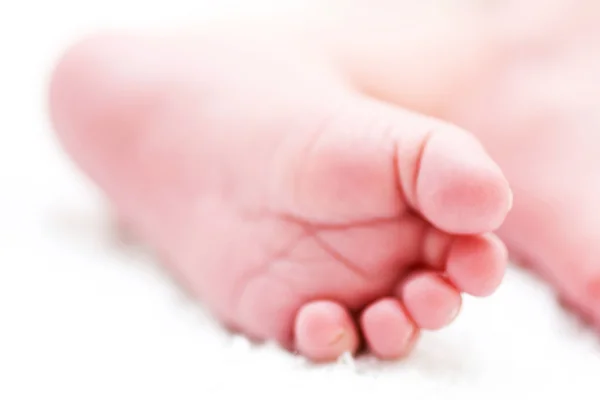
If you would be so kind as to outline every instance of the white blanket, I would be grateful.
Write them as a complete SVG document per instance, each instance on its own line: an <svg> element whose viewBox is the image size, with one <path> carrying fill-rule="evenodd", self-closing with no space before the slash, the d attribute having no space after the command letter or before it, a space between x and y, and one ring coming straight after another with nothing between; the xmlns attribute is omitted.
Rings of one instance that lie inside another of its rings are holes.
<svg viewBox="0 0 600 400"><path fill-rule="evenodd" d="M499 293L485 300L466 298L463 312L454 325L443 331L425 334L413 356L399 363L383 363L367 358L341 361L338 365L314 366L271 345L256 346L226 333L192 302L142 253L123 246L115 239L97 192L63 155L53 139L45 112L45 92L50 69L60 50L80 34L101 27L125 27L184 20L189 23L218 5L201 0L165 0L162 5L146 1L116 0L106 1L30 0L7 2L0 9L0 171L0 399L209 399L272 395L294 399L349 398L398 399L508 399L518 396L569 396L573 399L599 399L600 347L596 335L558 306L550 289L526 273L513 267ZM213 1L223 8L235 2ZM244 0L244 9L251 10L252 0Z"/></svg>

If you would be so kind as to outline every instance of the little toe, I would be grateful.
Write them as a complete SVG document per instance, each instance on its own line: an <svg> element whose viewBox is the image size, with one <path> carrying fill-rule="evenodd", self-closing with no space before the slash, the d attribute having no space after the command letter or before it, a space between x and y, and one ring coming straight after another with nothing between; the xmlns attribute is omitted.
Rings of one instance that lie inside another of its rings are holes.
<svg viewBox="0 0 600 400"><path fill-rule="evenodd" d="M361 327L369 348L373 354L382 359L396 359L401 358L409 354L417 340L419 332L413 321L409 318L400 301L394 298L385 298L374 303L367 308L363 313L361 317Z"/></svg>
<svg viewBox="0 0 600 400"><path fill-rule="evenodd" d="M505 246L495 235L489 234L488 235L459 237L454 240L448 254L446 272L451 281L462 291L475 296L482 297L491 295L499 286L504 276L508 254Z"/></svg>
<svg viewBox="0 0 600 400"><path fill-rule="evenodd" d="M296 317L295 328L295 342L297 350L305 356L316 362L325 362L335 360L347 352L354 354L357 350L359 345L358 333L354 322L348 310L339 304L331 301L315 301L303 306Z"/></svg>
<svg viewBox="0 0 600 400"><path fill-rule="evenodd" d="M406 279L401 285L399 289L401 298L411 318L421 329L436 330L440 329L451 323L456 317L460 310L462 301L460 292L450 283L441 277L438 273L426 271L414 274Z"/></svg>

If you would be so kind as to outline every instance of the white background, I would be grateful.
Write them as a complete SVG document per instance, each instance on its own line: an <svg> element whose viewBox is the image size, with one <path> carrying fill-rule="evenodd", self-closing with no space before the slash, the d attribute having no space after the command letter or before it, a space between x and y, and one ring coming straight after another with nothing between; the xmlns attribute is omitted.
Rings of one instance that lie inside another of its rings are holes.
<svg viewBox="0 0 600 400"><path fill-rule="evenodd" d="M549 288L519 269L512 269L498 294L486 300L466 299L463 313L451 328L425 335L413 356L399 363L380 363L367 359L325 366L313 366L272 346L255 346L225 333L195 303L184 297L149 259L134 249L118 244L98 193L64 157L55 142L46 117L45 91L52 64L66 46L80 35L101 28L149 25L196 24L219 7L243 13L260 10L253 0L241 1L241 6L232 1L183 0L145 1L0 0L0 399L210 399L274 395L287 398L462 399L505 399L517 396L550 394L578 399L599 398L600 346L597 337L557 305Z"/></svg>

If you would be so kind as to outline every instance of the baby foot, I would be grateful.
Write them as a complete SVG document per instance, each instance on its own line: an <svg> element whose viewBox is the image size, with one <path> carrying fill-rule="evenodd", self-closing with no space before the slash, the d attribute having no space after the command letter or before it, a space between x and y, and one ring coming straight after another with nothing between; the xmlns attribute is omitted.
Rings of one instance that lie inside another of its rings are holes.
<svg viewBox="0 0 600 400"><path fill-rule="evenodd" d="M51 87L51 112L61 142L80 167L106 192L119 212L139 237L154 247L179 281L206 304L225 324L257 339L274 340L315 360L331 360L358 349L361 332L371 350L381 358L398 358L408 353L422 329L439 329L451 322L461 308L461 291L477 296L490 295L502 280L506 254L502 243L490 233L502 223L510 207L511 192L501 171L472 136L453 126L368 97L347 84L328 62L283 35L262 35L258 31L168 38L145 38L122 35L89 39L71 49L58 65Z"/></svg>
<svg viewBox="0 0 600 400"><path fill-rule="evenodd" d="M390 75L383 75L375 59L363 59L364 64L373 66L363 74L370 76L374 92L386 91L387 99L398 104L411 103L418 110L452 122L475 133L506 175L515 194L514 208L498 232L514 258L528 265L548 280L556 289L562 299L573 307L600 329L600 215L597 208L600 203L600 107L600 59L596 56L600 50L600 3L592 0L573 1L569 0L531 0L526 2L512 2L482 15L482 19L501 14L507 18L494 18L496 34L490 35L489 26L479 28L483 35L494 36L498 41L490 42L490 49L498 54L494 64L472 63L467 67L477 77L445 97L445 104L434 107L408 99L405 92L390 89Z"/></svg>
<svg viewBox="0 0 600 400"><path fill-rule="evenodd" d="M477 133L507 176L515 193L515 207L499 233L510 248L516 258L530 266L553 285L561 298L600 329L600 219L598 209L600 202L600 77L600 59L596 56L600 50L600 9L597 2L588 4L586 18L579 17L569 31L539 41L523 52L515 54L492 73L488 84L479 86L458 108L449 111L449 119ZM568 5L580 6L586 2L564 2Z"/></svg>

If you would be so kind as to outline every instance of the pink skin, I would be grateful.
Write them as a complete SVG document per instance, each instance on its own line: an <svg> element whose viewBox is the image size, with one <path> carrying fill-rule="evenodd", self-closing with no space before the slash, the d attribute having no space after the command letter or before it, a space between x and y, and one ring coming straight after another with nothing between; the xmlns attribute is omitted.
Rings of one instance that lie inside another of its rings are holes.
<svg viewBox="0 0 600 400"><path fill-rule="evenodd" d="M413 347L418 337L419 329L401 303L397 298L384 298L373 304L364 310L361 319L361 327L366 340L372 352L381 359L395 359L400 358L408 354Z"/></svg>
<svg viewBox="0 0 600 400"><path fill-rule="evenodd" d="M600 253L597 249L600 241L600 218L598 212L600 201L600 186L598 182L600 137L598 133L600 122L598 103L600 99L600 60L597 56L600 46L600 2L593 0L514 0L481 16L488 28L477 28L490 44L489 49L479 49L467 64L473 78L457 92L442 77L436 80L434 93L451 93L441 98L453 100L442 104L430 104L415 96L408 96L394 86L409 81L418 81L419 75L398 77L397 73L387 69L389 53L362 53L366 57L358 57L362 76L371 77L369 90L392 103L411 106L416 110L454 123L475 133L508 178L515 195L514 207L498 233L516 260L532 268L553 286L562 300L600 329ZM455 268L451 259L447 265L447 273L457 278L461 273L476 277L480 257L487 257L488 249L481 256L465 247ZM462 291L477 293L483 286L471 287L461 286ZM496 33L489 39L490 25ZM461 60L458 50L453 60ZM448 43L446 38L437 44Z"/></svg>
<svg viewBox="0 0 600 400"><path fill-rule="evenodd" d="M419 272L405 279L398 290L398 295L402 300L407 311L414 321L420 328L433 330L440 329L451 323L458 314L461 304L461 296L459 290L453 286L450 282L445 281L440 275L434 272Z"/></svg>
<svg viewBox="0 0 600 400"><path fill-rule="evenodd" d="M353 353L358 349L359 339L353 320L345 306L329 301L312 301L302 307L296 316L295 323L296 348L303 354L315 361L328 361L337 357L341 354L348 351Z"/></svg>
<svg viewBox="0 0 600 400"><path fill-rule="evenodd" d="M275 340L317 361L326 361L358 349L361 330L372 352L385 359L406 356L422 329L440 329L452 321L460 307L461 290L481 297L492 293L502 278L507 253L499 240L489 233L501 225L511 206L512 195L504 175L475 138L459 128L370 97L344 79L333 59L312 51L282 33L264 35L259 30L237 33L157 38L122 35L95 37L72 47L60 61L52 81L50 99L52 117L62 145L80 167L102 188L133 233L151 245L182 285L199 298L227 325L260 340Z"/></svg>
<svg viewBox="0 0 600 400"><path fill-rule="evenodd" d="M600 3L596 2L595 9L588 13L595 21L590 27L582 18L580 26L556 40L552 37L533 45L535 56L526 58L516 56L493 73L490 83L475 90L465 103L448 113L448 118L481 134L481 139L495 159L499 162L510 181L515 193L514 209L499 233L517 259L534 269L553 285L562 299L600 329L600 220L597 207L600 203L599 159L600 137L598 130L600 126L600 61L597 56L600 49Z"/></svg>

